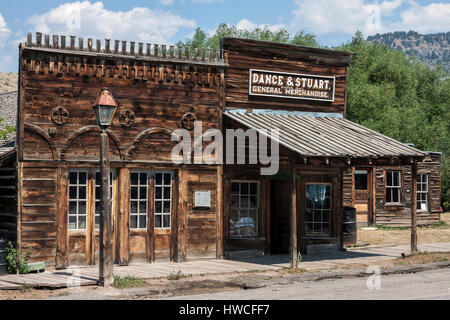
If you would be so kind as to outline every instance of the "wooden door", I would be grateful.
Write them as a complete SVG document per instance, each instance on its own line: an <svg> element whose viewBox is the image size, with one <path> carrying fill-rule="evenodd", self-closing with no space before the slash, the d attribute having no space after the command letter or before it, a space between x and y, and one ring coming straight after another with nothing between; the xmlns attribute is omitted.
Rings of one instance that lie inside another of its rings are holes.
<svg viewBox="0 0 450 320"><path fill-rule="evenodd" d="M290 241L289 243L290 229L290 188L289 181L285 180L272 180L270 189L271 191L271 211L270 224L271 228L270 253L273 254L289 253Z"/></svg>
<svg viewBox="0 0 450 320"><path fill-rule="evenodd" d="M354 193L353 201L353 205L356 209L356 217L358 225L365 225L371 223L371 217L372 207L371 203L372 195L372 170L369 168L355 168L353 174L353 189Z"/></svg>

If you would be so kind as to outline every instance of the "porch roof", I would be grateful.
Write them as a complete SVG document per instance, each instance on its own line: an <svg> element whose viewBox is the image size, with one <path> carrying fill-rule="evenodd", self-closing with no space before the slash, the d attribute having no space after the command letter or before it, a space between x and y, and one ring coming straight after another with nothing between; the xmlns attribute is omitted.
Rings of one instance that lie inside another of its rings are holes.
<svg viewBox="0 0 450 320"><path fill-rule="evenodd" d="M305 157L371 158L394 157L425 157L425 153L403 143L343 118L302 116L294 114L246 113L231 111L224 112L225 116L249 128L254 128L259 132L279 141L279 144ZM273 137L271 130L279 130L279 139Z"/></svg>

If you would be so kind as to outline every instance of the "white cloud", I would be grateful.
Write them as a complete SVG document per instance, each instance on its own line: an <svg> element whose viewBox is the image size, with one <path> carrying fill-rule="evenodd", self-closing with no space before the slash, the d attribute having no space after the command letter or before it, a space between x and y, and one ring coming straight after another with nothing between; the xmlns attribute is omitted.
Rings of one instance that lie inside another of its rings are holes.
<svg viewBox="0 0 450 320"><path fill-rule="evenodd" d="M159 0L159 2L161 5L170 6L174 4L174 0Z"/></svg>
<svg viewBox="0 0 450 320"><path fill-rule="evenodd" d="M249 20L244 18L245 19L240 20L236 25L237 28L241 30L246 30L251 31L257 28L263 29L263 28L267 27L270 31L275 32L281 30L279 29L287 28L282 24L277 24L273 25L265 24L256 24Z"/></svg>
<svg viewBox="0 0 450 320"><path fill-rule="evenodd" d="M418 4L412 0L392 0L378 1L374 0L370 1L364 0L294 0L297 8L293 11L294 17L290 25L290 30L296 30L303 29L320 35L335 33L353 34L358 30L362 31L365 35L401 30L414 30L420 32L431 32L448 31L450 28L450 4L439 3L435 3L424 6ZM383 19L386 17L391 17L388 19Z"/></svg>
<svg viewBox="0 0 450 320"><path fill-rule="evenodd" d="M1 13L0 14L0 48L3 47L4 44L9 37L9 36L11 32L6 23L6 22Z"/></svg>
<svg viewBox="0 0 450 320"><path fill-rule="evenodd" d="M166 11L157 10L153 10L143 7L135 7L128 11L113 11L105 9L102 2L91 3L90 1L78 1L64 4L41 15L34 15L27 20L27 24L32 26L33 31L37 31L50 34L59 34L74 35L98 38L108 38L120 40L134 40L144 42L150 42L167 43L180 29L185 28L191 29L196 26L196 22L179 16Z"/></svg>
<svg viewBox="0 0 450 320"><path fill-rule="evenodd" d="M444 32L450 30L450 3L434 3L426 6L422 6L415 4L409 9L401 13L401 22L393 24L391 28L396 28L396 30L414 30L421 33L440 32Z"/></svg>

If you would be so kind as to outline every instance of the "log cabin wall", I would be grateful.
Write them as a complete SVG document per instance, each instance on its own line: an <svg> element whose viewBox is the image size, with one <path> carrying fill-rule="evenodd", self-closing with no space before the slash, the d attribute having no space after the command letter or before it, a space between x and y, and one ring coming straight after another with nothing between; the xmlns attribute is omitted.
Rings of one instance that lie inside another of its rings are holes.
<svg viewBox="0 0 450 320"><path fill-rule="evenodd" d="M230 66L227 71L226 108L259 109L272 109L301 111L338 113L345 114L346 102L346 82L348 70L347 66L353 54L348 52L343 52L303 47L260 41L232 38L225 38L223 45L226 60ZM282 72L336 77L335 93L334 102L329 102L299 99L292 99L255 96L249 95L249 69L267 70L274 72Z"/></svg>
<svg viewBox="0 0 450 320"><path fill-rule="evenodd" d="M52 45L49 38L38 33L34 44L30 34L27 42L20 46L20 94L18 132L19 217L18 230L19 248L32 247L32 260L43 260L59 268L72 264L94 264L98 258L98 233L94 226L96 172L99 168L99 131L92 109L92 105L103 86L110 89L119 106L108 130L112 174L113 248L115 263L127 264L131 261L182 260L192 257L211 257L216 255L216 194L217 170L215 165L174 165L171 160L171 150L178 142L170 140L172 132L179 128L189 128L194 119L202 121L204 130L219 127L220 108L219 103L223 101L224 73L227 66L220 57L220 52L196 51L190 54L187 49L153 45L147 46L123 43L121 51L118 41L112 49L107 39L104 46L99 40L95 49L90 38L85 48L81 38L76 46L72 36L68 45L65 37L53 37ZM171 228L153 231L153 209L148 209L148 230L135 230L130 227L130 220L133 174L146 173L148 208L153 204L157 172L171 173ZM78 183L86 194L87 216L85 230L68 230L69 193L73 171L77 174ZM211 191L211 209L192 208L192 191L198 189Z"/></svg>
<svg viewBox="0 0 450 320"><path fill-rule="evenodd" d="M374 189L375 201L373 206L375 209L373 223L378 225L391 226L410 226L411 222L411 166L399 163L398 165L375 165L372 167L375 175L374 184ZM417 221L418 225L429 225L434 223L440 221L441 161L441 154L429 151L423 161L418 162L418 175L423 174L427 175L427 210L417 210ZM399 171L401 175L401 201L397 204L386 204L386 171ZM343 183L344 206L354 207L354 168L350 167L346 167L343 174Z"/></svg>

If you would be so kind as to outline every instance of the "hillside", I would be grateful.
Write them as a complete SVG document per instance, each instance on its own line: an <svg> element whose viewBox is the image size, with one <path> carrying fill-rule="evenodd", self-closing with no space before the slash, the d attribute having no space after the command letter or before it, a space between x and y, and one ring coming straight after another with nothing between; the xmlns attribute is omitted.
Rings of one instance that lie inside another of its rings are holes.
<svg viewBox="0 0 450 320"><path fill-rule="evenodd" d="M17 74L10 73L6 74L4 73L0 73L0 94L15 91L17 91L17 84L18 78Z"/></svg>
<svg viewBox="0 0 450 320"><path fill-rule="evenodd" d="M391 48L399 49L409 55L413 54L420 60L432 66L440 64L448 71L450 71L450 32L430 34L420 34L414 31L404 32L397 31L392 33L377 34L373 36L370 36L366 39L371 42L376 42L384 44Z"/></svg>

